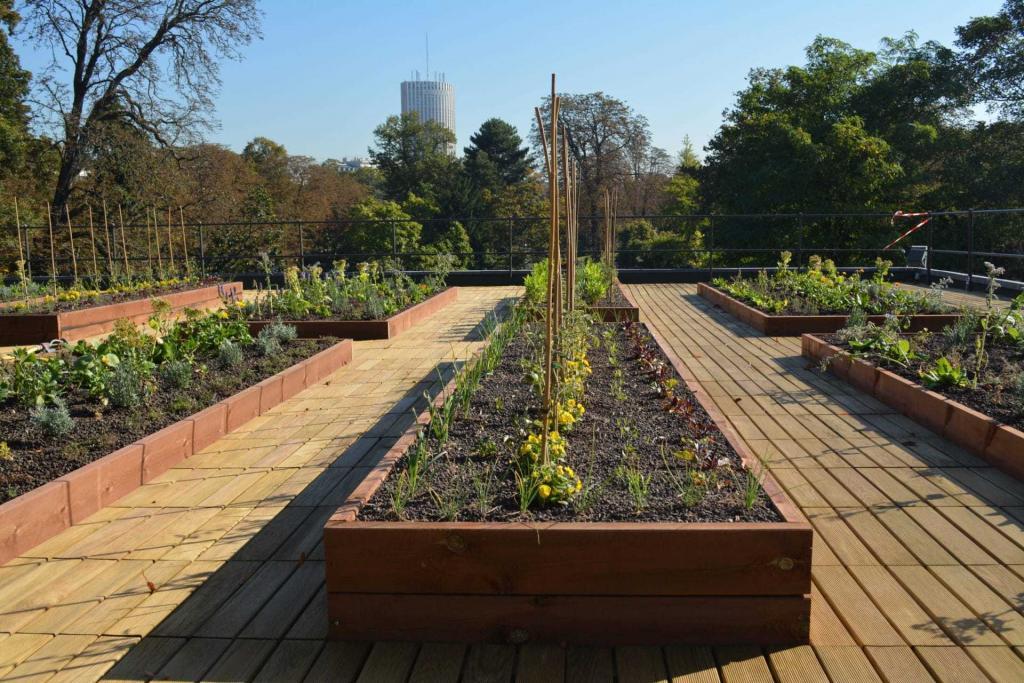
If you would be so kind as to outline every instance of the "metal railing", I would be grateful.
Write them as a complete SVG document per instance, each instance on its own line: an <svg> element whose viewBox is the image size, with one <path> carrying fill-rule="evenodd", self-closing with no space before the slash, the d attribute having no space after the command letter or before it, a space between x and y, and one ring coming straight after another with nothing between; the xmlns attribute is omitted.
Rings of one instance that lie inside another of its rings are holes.
<svg viewBox="0 0 1024 683"><path fill-rule="evenodd" d="M930 212L929 223L894 247L885 247L909 222L895 225L889 212L619 215L616 222L620 240L616 265L628 269L667 269L704 272L708 278L724 269L773 266L782 250L793 253L793 266L805 265L812 254L834 259L840 267L871 266L877 256L888 259L898 266L907 264L905 246L926 245L929 257L922 266L930 283L933 268L964 273L968 283L983 271L980 260L993 261L1007 269L1007 277L1024 280L1024 208ZM179 263L184 252L202 273L228 275L259 270L264 253L276 271L287 265L393 259L409 269L429 268L437 253L427 248L406 248L411 221L401 219L342 219L322 221L281 220L277 221L193 222L154 228L142 222L113 223L90 230L80 224L73 227L78 269L86 277L92 273L92 248L95 241L101 276L110 261L144 271L170 259L170 245ZM458 221L478 248L453 254L463 270L524 270L546 255L547 216L517 216L504 218L464 218L416 220L427 239L446 234ZM49 225L22 225L20 235L26 250L29 274L38 280L51 277ZM54 225L53 259L60 277L68 277L73 262L67 225ZM604 215L581 216L581 256L597 257ZM354 241L372 246L357 251L349 248Z"/></svg>

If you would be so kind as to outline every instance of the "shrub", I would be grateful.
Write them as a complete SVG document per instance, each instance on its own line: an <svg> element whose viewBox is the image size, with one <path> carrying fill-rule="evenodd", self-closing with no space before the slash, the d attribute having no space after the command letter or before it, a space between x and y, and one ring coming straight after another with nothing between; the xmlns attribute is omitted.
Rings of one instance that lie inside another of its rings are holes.
<svg viewBox="0 0 1024 683"><path fill-rule="evenodd" d="M186 389L191 385L192 379L192 367L187 361L181 360L173 360L164 364L160 369L160 377L166 385L173 389Z"/></svg>
<svg viewBox="0 0 1024 683"><path fill-rule="evenodd" d="M526 300L533 304L540 304L547 298L548 278L547 272L548 266L547 259L533 264L531 273L525 277L524 282Z"/></svg>
<svg viewBox="0 0 1024 683"><path fill-rule="evenodd" d="M49 438L60 438L71 432L74 426L69 410L62 399L56 398L51 405L38 406L31 411L31 422Z"/></svg>
<svg viewBox="0 0 1024 683"><path fill-rule="evenodd" d="M244 355L240 345L231 340L225 340L218 346L218 360L224 367L231 368L237 367L241 365L244 359Z"/></svg>
<svg viewBox="0 0 1024 683"><path fill-rule="evenodd" d="M262 328L254 341L258 351L261 355L266 356L274 355L280 352L282 347L280 342L273 329L273 325Z"/></svg>
<svg viewBox="0 0 1024 683"><path fill-rule="evenodd" d="M139 406L145 397L146 381L147 377L137 362L123 362L115 368L111 376L108 389L111 405L122 408L131 408Z"/></svg>
<svg viewBox="0 0 1024 683"><path fill-rule="evenodd" d="M275 338L281 345L294 341L297 337L297 328L292 325L287 325L277 320L265 328L267 334Z"/></svg>
<svg viewBox="0 0 1024 683"><path fill-rule="evenodd" d="M576 288L578 296L588 305L594 305L606 294L612 282L612 274L604 263L595 261L585 257L576 272Z"/></svg>

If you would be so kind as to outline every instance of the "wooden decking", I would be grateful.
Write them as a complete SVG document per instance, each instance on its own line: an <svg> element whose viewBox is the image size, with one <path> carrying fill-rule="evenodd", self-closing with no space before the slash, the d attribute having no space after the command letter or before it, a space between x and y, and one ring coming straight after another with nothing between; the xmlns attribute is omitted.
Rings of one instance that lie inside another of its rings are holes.
<svg viewBox="0 0 1024 683"><path fill-rule="evenodd" d="M806 368L796 339L768 339L709 307L689 285L631 286L646 320L661 332L755 452L761 455L816 528L811 645L767 650L748 647L580 648L422 643L327 643L320 531L323 520L396 434L422 390L478 345L472 328L492 306L515 289L464 289L458 302L393 342L359 342L353 363L121 501L0 569L0 676L8 680L89 680L574 681L1024 681L1024 484L1002 474L843 383Z"/></svg>

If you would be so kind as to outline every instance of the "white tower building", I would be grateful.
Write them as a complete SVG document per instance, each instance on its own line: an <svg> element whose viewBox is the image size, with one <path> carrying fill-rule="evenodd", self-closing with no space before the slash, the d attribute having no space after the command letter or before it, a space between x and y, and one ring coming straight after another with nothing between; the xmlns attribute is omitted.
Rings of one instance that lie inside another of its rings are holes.
<svg viewBox="0 0 1024 683"><path fill-rule="evenodd" d="M433 121L439 123L455 133L455 93L453 85L445 81L442 73L439 80L419 80L417 71L416 80L401 82L401 113L418 112L422 121ZM449 145L449 152L454 152L454 145Z"/></svg>

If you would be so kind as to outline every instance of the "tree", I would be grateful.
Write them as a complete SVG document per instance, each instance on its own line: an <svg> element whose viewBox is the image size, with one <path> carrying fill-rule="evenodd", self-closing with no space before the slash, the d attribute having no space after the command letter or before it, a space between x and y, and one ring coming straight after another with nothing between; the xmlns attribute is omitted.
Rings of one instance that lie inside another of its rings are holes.
<svg viewBox="0 0 1024 683"><path fill-rule="evenodd" d="M254 0L27 0L25 5L32 34L37 43L55 56L39 81L41 105L55 129L59 130L61 161L53 194L54 210L61 211L82 168L83 152L101 124L121 120L147 134L157 144L166 148L180 145L211 125L212 96L219 84L218 58L240 58L239 48L259 35L260 12Z"/></svg>
<svg viewBox="0 0 1024 683"><path fill-rule="evenodd" d="M581 213L598 214L603 203L603 191L618 188L630 174L630 159L643 159L649 140L647 120L622 101L601 92L584 94L560 94L560 120L567 130L570 155L580 166ZM586 245L598 245L599 222L592 222L590 226L581 226L581 241ZM541 106L542 118L547 126L550 119L550 97L546 97ZM531 132L534 149L540 149L543 145L535 123Z"/></svg>
<svg viewBox="0 0 1024 683"><path fill-rule="evenodd" d="M515 127L499 118L491 118L483 123L478 131L470 137L471 145L464 148L465 157L464 162L468 174L478 188L494 188L500 185L513 185L525 181L533 162L527 147L521 147L522 141Z"/></svg>
<svg viewBox="0 0 1024 683"><path fill-rule="evenodd" d="M0 181L10 177L19 169L24 160L27 140L28 109L25 100L28 93L30 76L29 72L21 68L19 59L10 45L8 36L13 32L20 20L20 16L12 9L13 0L0 0Z"/></svg>
<svg viewBox="0 0 1024 683"><path fill-rule="evenodd" d="M973 18L965 25L957 28L957 46L962 49L961 57L962 63L974 83L976 101L989 104L991 108L1010 118L1024 119L1024 0L1005 0L1002 8L996 15Z"/></svg>
<svg viewBox="0 0 1024 683"><path fill-rule="evenodd" d="M411 193L430 200L437 200L444 188L459 172L459 163L447 150L455 141L454 133L435 121L422 121L416 111L389 118L374 130L375 146L369 149L370 156L383 177L383 190L386 198L398 202L403 201Z"/></svg>

